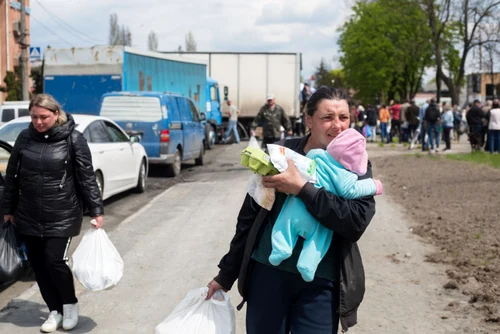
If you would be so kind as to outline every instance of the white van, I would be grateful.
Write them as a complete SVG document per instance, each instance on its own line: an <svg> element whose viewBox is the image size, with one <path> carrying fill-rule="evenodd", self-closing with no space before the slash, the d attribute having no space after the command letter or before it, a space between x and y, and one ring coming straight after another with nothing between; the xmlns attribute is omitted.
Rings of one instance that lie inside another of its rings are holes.
<svg viewBox="0 0 500 334"><path fill-rule="evenodd" d="M0 125L8 122L16 118L24 116L29 116L29 105L30 101L5 101L0 107Z"/></svg>

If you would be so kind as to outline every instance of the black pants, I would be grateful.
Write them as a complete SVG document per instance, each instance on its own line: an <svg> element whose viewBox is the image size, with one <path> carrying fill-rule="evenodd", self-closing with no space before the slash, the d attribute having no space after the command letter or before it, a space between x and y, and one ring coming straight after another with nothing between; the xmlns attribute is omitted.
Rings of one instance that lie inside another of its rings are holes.
<svg viewBox="0 0 500 334"><path fill-rule="evenodd" d="M399 140L400 144L402 142L401 129L401 124L400 120L398 120L392 119L391 122L390 141L392 142L394 137L397 137L400 141Z"/></svg>
<svg viewBox="0 0 500 334"><path fill-rule="evenodd" d="M254 261L250 276L247 305L246 324L247 334L286 334L290 333L297 334L336 334L338 330L339 316L337 312L338 294L334 282L316 277L312 282L305 282L300 275L280 270Z"/></svg>
<svg viewBox="0 0 500 334"><path fill-rule="evenodd" d="M446 144L446 149L449 150L451 149L451 137L450 139L451 130L454 128L444 128L443 126L443 130L444 140Z"/></svg>
<svg viewBox="0 0 500 334"><path fill-rule="evenodd" d="M25 243L27 250L28 259L32 267L42 296L50 311L57 311L62 313L64 304L73 304L77 303L74 286L73 276L71 271L67 264L67 253L71 242L71 238L57 237L38 237L22 235L23 239Z"/></svg>

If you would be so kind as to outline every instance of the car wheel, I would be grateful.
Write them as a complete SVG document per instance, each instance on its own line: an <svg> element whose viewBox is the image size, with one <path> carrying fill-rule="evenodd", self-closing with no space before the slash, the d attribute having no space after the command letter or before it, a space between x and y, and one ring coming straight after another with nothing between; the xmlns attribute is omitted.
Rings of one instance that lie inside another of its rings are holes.
<svg viewBox="0 0 500 334"><path fill-rule="evenodd" d="M135 189L135 192L140 193L144 193L146 189L146 180L147 176L146 173L147 173L146 169L146 165L145 161L142 161L139 171L138 180L137 185Z"/></svg>
<svg viewBox="0 0 500 334"><path fill-rule="evenodd" d="M199 166L202 166L204 164L204 160L205 146L206 145L202 144L200 149L200 153L198 158L195 159L195 164Z"/></svg>
<svg viewBox="0 0 500 334"><path fill-rule="evenodd" d="M102 172L98 172L100 171L96 172L96 179L100 194L100 198L102 199L103 198L103 194L104 186L103 177L101 173Z"/></svg>
<svg viewBox="0 0 500 334"><path fill-rule="evenodd" d="M211 149L213 148L215 144L216 134L214 128L209 124L207 124L205 130L205 137L206 149L210 150Z"/></svg>
<svg viewBox="0 0 500 334"><path fill-rule="evenodd" d="M172 164L167 165L167 169L166 171L168 176L174 177L178 175L180 175L179 174L181 170L181 164L182 158L179 149L176 149L174 161Z"/></svg>

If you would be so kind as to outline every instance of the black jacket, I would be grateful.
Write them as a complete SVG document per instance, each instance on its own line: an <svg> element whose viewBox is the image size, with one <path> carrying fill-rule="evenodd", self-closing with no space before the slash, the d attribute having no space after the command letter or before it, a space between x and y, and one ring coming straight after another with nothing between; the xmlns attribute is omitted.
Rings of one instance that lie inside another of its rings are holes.
<svg viewBox="0 0 500 334"><path fill-rule="evenodd" d="M91 216L103 215L103 206L92 163L91 155L87 142L81 133L75 130L75 124L73 118L68 114L68 122L52 129L45 133L40 133L30 124L28 128L21 132L16 141L8 163L5 181L5 191L2 208L5 214L14 214L17 231L23 235L56 237L74 237L80 233L83 216L83 204L88 209Z"/></svg>
<svg viewBox="0 0 500 334"><path fill-rule="evenodd" d="M431 103L427 108L424 115L424 121L428 122L429 124L433 124L437 123L440 119L440 113L439 109L435 103Z"/></svg>
<svg viewBox="0 0 500 334"><path fill-rule="evenodd" d="M307 209L319 223L334 231L334 235L331 245L336 248L340 265L337 280L339 292L339 304L340 322L344 331L356 324L357 320L357 309L363 299L365 288L364 270L359 250L356 242L364 232L375 213L375 200L371 197L353 200L346 200L336 196L322 188L318 189L308 182L297 195L305 204ZM229 290L238 278L238 291L243 296L243 302L238 306L240 310L247 298L248 277L250 273L251 256L264 224L271 223L267 217L268 211L259 207L257 203L247 194L238 216L235 235L231 242L229 251L221 260L219 264L220 272L215 278L220 285ZM307 136L302 138L287 140L284 145L298 152L302 151L307 140ZM359 179L372 177L370 162L367 174Z"/></svg>
<svg viewBox="0 0 500 334"><path fill-rule="evenodd" d="M377 110L372 107L370 107L366 109L366 116L367 114L366 122L367 122L369 126L377 126L378 114Z"/></svg>
<svg viewBox="0 0 500 334"><path fill-rule="evenodd" d="M478 106L474 106L469 109L469 110L466 115L467 121L469 125L469 126L476 125L483 125L483 120L485 116L481 108L477 107Z"/></svg>

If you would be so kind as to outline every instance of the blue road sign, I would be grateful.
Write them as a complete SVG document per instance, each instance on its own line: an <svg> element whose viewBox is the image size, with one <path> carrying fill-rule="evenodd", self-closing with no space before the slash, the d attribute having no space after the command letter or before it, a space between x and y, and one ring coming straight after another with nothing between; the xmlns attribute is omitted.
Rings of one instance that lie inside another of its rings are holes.
<svg viewBox="0 0 500 334"><path fill-rule="evenodd" d="M41 51L40 47L30 47L29 49L30 61L37 61L41 60Z"/></svg>

